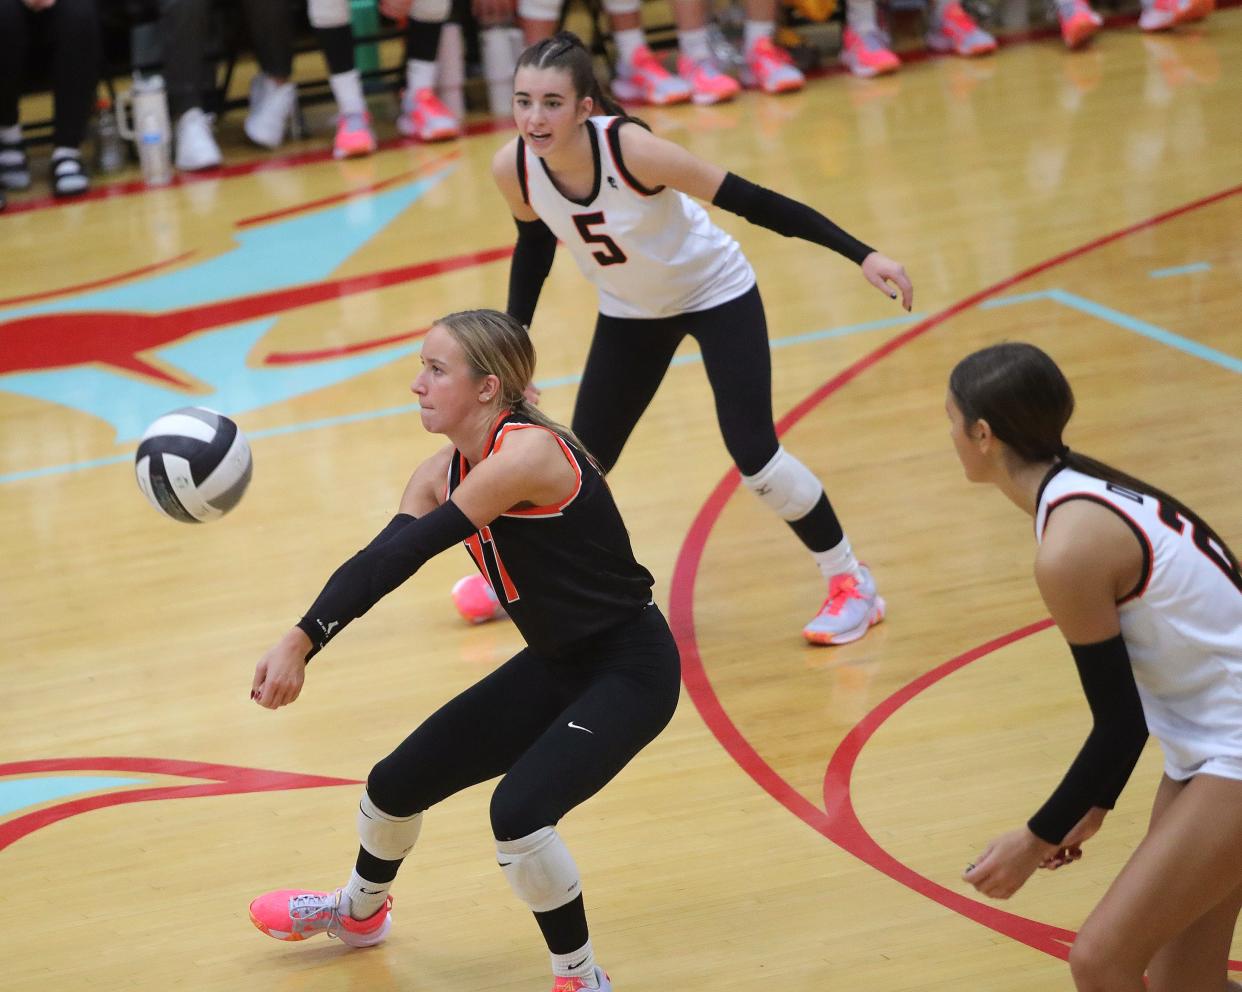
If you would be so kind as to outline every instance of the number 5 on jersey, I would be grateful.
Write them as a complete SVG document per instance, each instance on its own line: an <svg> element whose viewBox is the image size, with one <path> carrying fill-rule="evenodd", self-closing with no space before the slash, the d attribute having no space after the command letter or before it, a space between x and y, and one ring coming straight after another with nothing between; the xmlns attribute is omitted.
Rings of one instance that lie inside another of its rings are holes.
<svg viewBox="0 0 1242 992"><path fill-rule="evenodd" d="M519 594L504 565L494 541L490 527L485 526L480 531L466 539L465 543L471 555L475 560L480 570L505 604L519 600ZM501 580L501 588L496 589L495 576Z"/></svg>
<svg viewBox="0 0 1242 992"><path fill-rule="evenodd" d="M605 214L601 211L590 213L573 215L573 220L583 240L588 244L597 244L603 247L605 251L593 251L592 255L601 266L625 263L628 259L622 250L609 235L592 231L591 227L602 225L606 222Z"/></svg>

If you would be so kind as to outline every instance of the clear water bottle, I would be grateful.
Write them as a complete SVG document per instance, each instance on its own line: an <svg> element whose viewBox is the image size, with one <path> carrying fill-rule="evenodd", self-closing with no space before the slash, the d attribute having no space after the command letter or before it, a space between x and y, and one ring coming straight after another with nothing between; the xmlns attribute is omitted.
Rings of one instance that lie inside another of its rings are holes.
<svg viewBox="0 0 1242 992"><path fill-rule="evenodd" d="M109 174L120 171L125 165L126 151L117 125L116 116L109 100L105 98L99 100L97 104L94 136L95 140L95 167L100 173Z"/></svg>
<svg viewBox="0 0 1242 992"><path fill-rule="evenodd" d="M117 95L117 126L122 136L136 143L143 180L148 186L161 186L170 183L173 175L171 157L171 127L166 93L162 77L158 75L143 78L136 75L131 90Z"/></svg>

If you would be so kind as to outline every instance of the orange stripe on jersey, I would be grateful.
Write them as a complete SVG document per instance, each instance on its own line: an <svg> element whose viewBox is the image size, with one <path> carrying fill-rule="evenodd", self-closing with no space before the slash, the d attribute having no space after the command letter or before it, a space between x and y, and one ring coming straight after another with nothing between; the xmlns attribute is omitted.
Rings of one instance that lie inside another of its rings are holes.
<svg viewBox="0 0 1242 992"><path fill-rule="evenodd" d="M501 515L508 517L552 517L561 515L563 511L580 493L582 486L582 470L572 450L565 440L556 432L542 425L514 423L504 425L496 434L490 450L494 452L499 450L507 433L512 431L533 428L546 431L556 439L575 474L575 483L569 495L559 503L521 509L512 509Z"/></svg>
<svg viewBox="0 0 1242 992"><path fill-rule="evenodd" d="M1044 516L1044 533L1052 512L1059 506L1071 500L1080 499L1091 501L1111 510L1124 520L1141 543L1144 554L1142 573L1136 586L1132 591L1117 601L1117 605L1123 605L1134 599L1141 598L1151 581L1155 562L1153 545L1150 538L1140 524L1120 507L1096 493L1079 491L1068 493L1049 503Z"/></svg>

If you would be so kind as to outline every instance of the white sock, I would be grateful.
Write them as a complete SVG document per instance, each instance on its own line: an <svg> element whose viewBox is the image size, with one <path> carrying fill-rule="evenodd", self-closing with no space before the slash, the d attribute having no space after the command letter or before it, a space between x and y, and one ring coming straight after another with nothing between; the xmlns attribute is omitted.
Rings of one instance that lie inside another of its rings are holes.
<svg viewBox="0 0 1242 992"><path fill-rule="evenodd" d="M62 146L58 146L53 149L51 160L53 162L63 158L70 158L81 159L80 149Z"/></svg>
<svg viewBox="0 0 1242 992"><path fill-rule="evenodd" d="M864 35L877 29L875 0L847 0L846 24L857 34Z"/></svg>
<svg viewBox="0 0 1242 992"><path fill-rule="evenodd" d="M406 62L406 84L408 93L413 94L421 90L434 88L437 80L437 64L432 61L424 61L411 59Z"/></svg>
<svg viewBox="0 0 1242 992"><path fill-rule="evenodd" d="M350 879L344 889L344 895L348 898L350 915L356 920L364 920L372 916L382 908L387 898L392 882L378 883L361 878L355 869L351 873Z"/></svg>
<svg viewBox="0 0 1242 992"><path fill-rule="evenodd" d="M557 977L565 977L582 979L590 988L597 988L594 972L595 961L591 942L588 937L587 942L580 948L568 954L550 954L553 974Z"/></svg>
<svg viewBox="0 0 1242 992"><path fill-rule="evenodd" d="M708 39L708 33L706 27L677 32L679 48L681 53L689 59L696 62L702 62L710 60L712 55Z"/></svg>
<svg viewBox="0 0 1242 992"><path fill-rule="evenodd" d="M645 46L645 36L642 28L634 28L616 32L613 37L618 51L618 62L628 65L632 63L636 51Z"/></svg>
<svg viewBox="0 0 1242 992"><path fill-rule="evenodd" d="M825 551L811 553L822 575L828 579L841 574L851 574L857 578L861 577L859 570L860 565L853 552L848 538L843 537L842 541L836 546Z"/></svg>
<svg viewBox="0 0 1242 992"><path fill-rule="evenodd" d="M759 40L771 37L776 29L773 21L753 21L748 19L744 23L744 51L747 55Z"/></svg>
<svg viewBox="0 0 1242 992"><path fill-rule="evenodd" d="M330 76L330 86L339 110L343 114L351 114L364 113L366 108L359 71L355 69Z"/></svg>
<svg viewBox="0 0 1242 992"><path fill-rule="evenodd" d="M0 127L0 142L8 144L16 144L22 140L22 131L20 123L7 127Z"/></svg>

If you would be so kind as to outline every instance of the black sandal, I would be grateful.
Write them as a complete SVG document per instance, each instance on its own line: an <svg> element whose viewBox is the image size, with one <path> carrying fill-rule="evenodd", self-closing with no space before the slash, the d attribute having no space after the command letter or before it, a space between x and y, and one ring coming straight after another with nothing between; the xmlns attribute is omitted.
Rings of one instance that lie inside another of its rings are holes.
<svg viewBox="0 0 1242 992"><path fill-rule="evenodd" d="M29 188L31 181L28 159L22 141L12 143L0 141L0 185L8 189L18 190Z"/></svg>
<svg viewBox="0 0 1242 992"><path fill-rule="evenodd" d="M84 194L89 188L89 180L79 155L62 155L51 159L51 176L53 193L56 198L70 197Z"/></svg>

